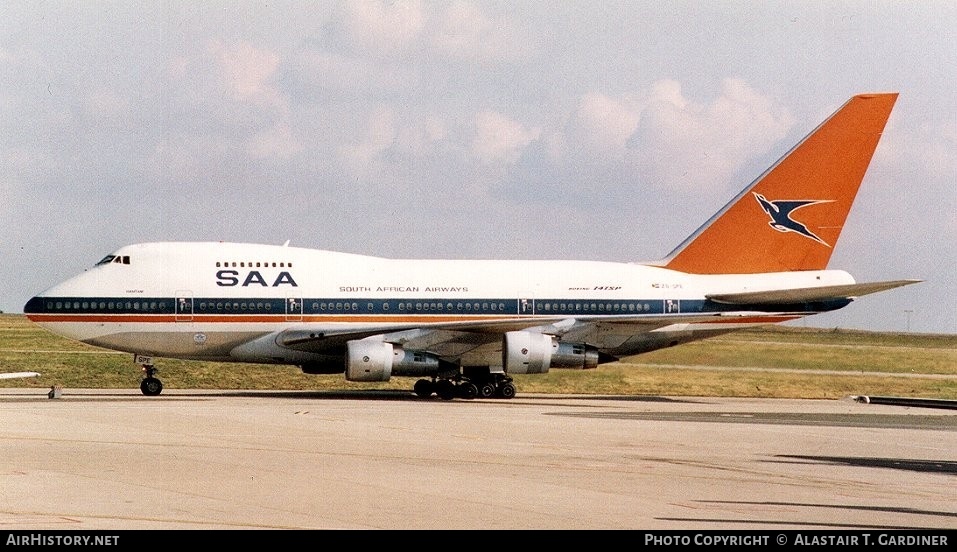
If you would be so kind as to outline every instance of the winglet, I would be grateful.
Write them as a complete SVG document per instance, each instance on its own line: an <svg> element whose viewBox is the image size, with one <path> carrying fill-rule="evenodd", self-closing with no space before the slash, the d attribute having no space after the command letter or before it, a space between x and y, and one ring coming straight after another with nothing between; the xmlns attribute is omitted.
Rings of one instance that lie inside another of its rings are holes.
<svg viewBox="0 0 957 552"><path fill-rule="evenodd" d="M894 93L857 95L853 97L672 252L661 264L667 268L684 272L704 274L731 273L742 274L825 269L898 95Z"/></svg>

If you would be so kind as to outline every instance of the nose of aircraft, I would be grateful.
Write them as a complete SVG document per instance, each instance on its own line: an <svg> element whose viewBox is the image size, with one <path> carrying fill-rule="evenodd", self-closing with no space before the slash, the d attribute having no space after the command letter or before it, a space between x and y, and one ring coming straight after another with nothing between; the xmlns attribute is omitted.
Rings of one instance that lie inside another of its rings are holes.
<svg viewBox="0 0 957 552"><path fill-rule="evenodd" d="M28 315L43 312L44 303L44 299L40 296L35 296L30 299L23 307L23 312Z"/></svg>

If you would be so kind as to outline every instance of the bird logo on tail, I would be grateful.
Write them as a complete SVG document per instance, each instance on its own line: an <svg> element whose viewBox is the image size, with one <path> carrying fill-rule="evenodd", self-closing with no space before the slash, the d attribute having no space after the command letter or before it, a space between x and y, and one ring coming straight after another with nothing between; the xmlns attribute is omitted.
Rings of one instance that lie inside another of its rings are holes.
<svg viewBox="0 0 957 552"><path fill-rule="evenodd" d="M764 211L771 217L768 225L780 232L794 232L818 242L828 247L832 247L808 229L806 225L791 218L791 213L803 207L820 203L828 203L832 200L782 200L770 201L760 194L752 192Z"/></svg>

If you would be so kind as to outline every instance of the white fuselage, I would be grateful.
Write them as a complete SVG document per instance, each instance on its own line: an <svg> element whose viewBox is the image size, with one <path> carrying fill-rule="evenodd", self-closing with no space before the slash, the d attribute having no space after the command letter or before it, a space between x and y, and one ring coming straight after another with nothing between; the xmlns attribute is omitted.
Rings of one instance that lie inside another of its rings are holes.
<svg viewBox="0 0 957 552"><path fill-rule="evenodd" d="M383 331L436 324L607 317L610 323L624 318L676 316L676 331L703 331L779 322L799 315L748 308L743 316L716 324L698 320L691 328L677 317L716 309L704 295L848 284L854 280L844 271L816 271L738 275L692 275L643 264L591 261L527 260L399 260L283 246L210 242L190 243L162 242L127 246L110 255L112 259L41 293L24 308L29 318L61 335L108 348L156 356L244 360L231 352L244 343L287 328L306 328L320 332L347 331L352 328ZM280 361L298 361L293 356Z"/></svg>

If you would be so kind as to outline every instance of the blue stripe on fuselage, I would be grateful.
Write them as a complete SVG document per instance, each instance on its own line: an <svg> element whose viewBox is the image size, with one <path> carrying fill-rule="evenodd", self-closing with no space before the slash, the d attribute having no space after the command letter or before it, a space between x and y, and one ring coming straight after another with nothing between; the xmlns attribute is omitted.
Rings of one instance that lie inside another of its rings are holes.
<svg viewBox="0 0 957 552"><path fill-rule="evenodd" d="M823 312L841 308L850 303L851 299L838 299L808 303L748 305L727 305L704 300L652 299L602 300L566 299L509 299L499 298L467 299L409 298L397 299L365 298L249 298L243 299L220 297L199 298L149 297L33 297L24 307L24 314L193 314L197 315L300 314L305 315L344 314L405 315L411 314L546 315L576 316L728 312L744 310L758 312Z"/></svg>

